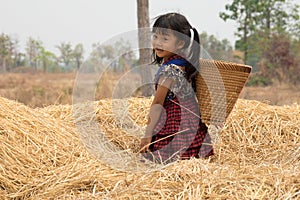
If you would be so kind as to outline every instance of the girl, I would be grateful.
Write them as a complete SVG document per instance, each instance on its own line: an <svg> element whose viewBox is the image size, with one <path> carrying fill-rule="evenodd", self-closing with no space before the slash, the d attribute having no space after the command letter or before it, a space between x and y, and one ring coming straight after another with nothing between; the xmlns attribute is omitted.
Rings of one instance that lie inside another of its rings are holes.
<svg viewBox="0 0 300 200"><path fill-rule="evenodd" d="M192 157L205 157L213 155L213 149L211 145L210 138L207 132L207 128L205 124L201 122L198 105L195 94L195 77L198 72L199 65L200 49L199 38L197 30L193 28L183 15L176 13L168 13L157 17L152 29L152 43L154 59L154 63L161 65L155 77L155 86L156 92L150 109L148 122L145 134L141 141L140 147L142 152L146 158L157 162L164 163L175 161L177 159L188 159Z"/></svg>

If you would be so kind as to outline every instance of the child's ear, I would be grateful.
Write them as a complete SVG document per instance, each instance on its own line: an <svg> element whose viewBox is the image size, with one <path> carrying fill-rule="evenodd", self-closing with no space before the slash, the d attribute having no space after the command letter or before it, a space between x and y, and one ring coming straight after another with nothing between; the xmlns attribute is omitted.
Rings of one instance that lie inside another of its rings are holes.
<svg viewBox="0 0 300 200"><path fill-rule="evenodd" d="M179 40L177 43L177 49L182 49L184 47L185 43L183 40Z"/></svg>

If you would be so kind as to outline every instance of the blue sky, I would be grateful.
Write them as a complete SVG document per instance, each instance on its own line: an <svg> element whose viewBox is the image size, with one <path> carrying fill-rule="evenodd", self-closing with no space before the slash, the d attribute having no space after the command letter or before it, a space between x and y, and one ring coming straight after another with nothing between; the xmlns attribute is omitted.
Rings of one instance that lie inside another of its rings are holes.
<svg viewBox="0 0 300 200"><path fill-rule="evenodd" d="M135 30L137 27L136 4L136 0L0 0L1 9L0 16L0 31L18 38L22 48L29 36L43 41L45 47L52 51L56 51L55 46L62 42L71 42L72 44L83 43L88 52L92 44L98 42L103 42L110 39L110 38L123 32ZM225 4L231 2L231 0L149 0L149 10L151 19L160 14L172 11L177 11L185 15L190 21L200 32L205 31L210 34L214 34L217 38L221 39L228 38L232 43L235 39L234 35L235 29L235 23L232 21L225 22L219 18L219 12L225 10ZM300 0L295 0L299 4Z"/></svg>

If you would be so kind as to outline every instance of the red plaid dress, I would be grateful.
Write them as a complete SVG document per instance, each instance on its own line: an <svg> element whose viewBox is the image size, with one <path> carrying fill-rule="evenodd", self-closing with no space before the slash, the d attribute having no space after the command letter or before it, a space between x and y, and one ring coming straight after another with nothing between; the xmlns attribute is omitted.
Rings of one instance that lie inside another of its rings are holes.
<svg viewBox="0 0 300 200"><path fill-rule="evenodd" d="M195 94L191 86L187 89L181 87L187 86L187 82L182 71L178 70L178 66L171 65L165 68L159 74L160 77L171 78L176 81L182 83L178 84L171 88L163 104L164 110L161 115L159 121L156 125L152 138L152 143L149 148L150 152L143 155L148 159L162 163L168 163L180 159L188 159L192 157L198 158L202 157L206 157L214 154L213 148L211 143L211 139L208 133L207 126L201 121L200 117L199 109Z"/></svg>

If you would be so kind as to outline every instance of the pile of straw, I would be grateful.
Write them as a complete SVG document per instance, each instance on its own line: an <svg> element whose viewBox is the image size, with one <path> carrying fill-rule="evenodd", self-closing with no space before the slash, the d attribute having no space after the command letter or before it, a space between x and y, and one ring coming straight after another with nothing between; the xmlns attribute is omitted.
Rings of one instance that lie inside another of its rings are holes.
<svg viewBox="0 0 300 200"><path fill-rule="evenodd" d="M87 103L73 106L65 105L50 106L45 108L33 109L13 101L0 97L0 196L6 198L25 199L29 198L36 199L54 198L75 199L192 199L296 199L300 197L300 105L295 105L276 107L255 101L239 100L229 117L227 123L214 144L216 155L208 159L193 159L185 161L179 161L166 166L160 166L159 170L148 170L144 166L143 170L133 172L115 169L99 159L112 156L104 152L97 157L90 152L90 146L85 147L83 143L84 139L79 129L75 125L79 120L74 119L72 110L77 106L78 113L81 117L81 124L89 124L93 116L111 143L115 147L135 156L138 149L138 144L143 128L135 129L146 124L146 116L150 103L150 99L138 98L129 99L129 117L125 116L122 124L115 118L111 108L112 102L108 100L101 100L97 102L92 102L96 108L94 113L85 113Z"/></svg>

